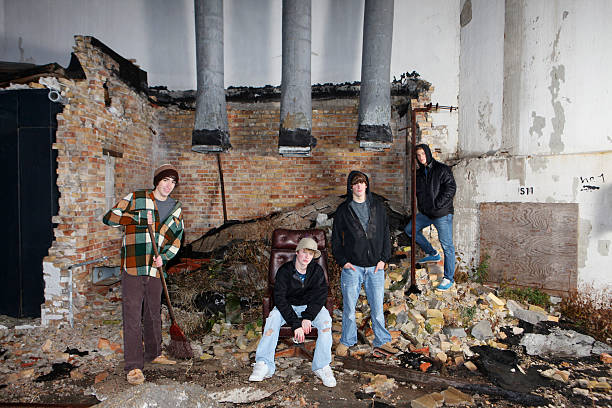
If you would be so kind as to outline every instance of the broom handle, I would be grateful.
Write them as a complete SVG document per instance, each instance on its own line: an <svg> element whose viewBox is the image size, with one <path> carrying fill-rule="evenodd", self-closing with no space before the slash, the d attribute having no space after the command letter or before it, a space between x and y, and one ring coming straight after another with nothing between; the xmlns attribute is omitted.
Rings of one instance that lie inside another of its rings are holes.
<svg viewBox="0 0 612 408"><path fill-rule="evenodd" d="M175 324L175 317L173 309L171 303L166 283L164 276L163 265L160 269L160 275L164 294L166 298L169 312L172 324ZM160 256L158 250L155 240L155 236L151 224L147 224L148 231L151 239L155 255L158 257Z"/></svg>

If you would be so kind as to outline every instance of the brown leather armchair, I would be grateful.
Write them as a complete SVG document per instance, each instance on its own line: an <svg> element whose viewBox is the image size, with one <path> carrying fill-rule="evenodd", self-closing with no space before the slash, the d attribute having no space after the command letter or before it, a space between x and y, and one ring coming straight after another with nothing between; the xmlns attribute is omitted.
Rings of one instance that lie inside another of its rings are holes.
<svg viewBox="0 0 612 408"><path fill-rule="evenodd" d="M318 249L321 253L320 257L311 261L318 263L324 271L327 282L329 283L327 260L327 252L326 237L324 231L318 229L302 230L277 229L273 231L268 276L268 287L267 294L263 299L263 310L264 328L265 326L265 320L274 306L274 298L273 296L276 273L279 267L285 263L292 260L295 255L295 250L299 241L305 237L313 238L317 243ZM312 360L312 351L316 342L312 341L301 344L292 344L293 335L293 331L290 326L284 325L281 329L279 335L279 339L292 346L287 349L277 352L275 356L293 356L300 354ZM333 299L328 295L326 306L331 315L333 311ZM317 338L317 329L313 328L306 338Z"/></svg>

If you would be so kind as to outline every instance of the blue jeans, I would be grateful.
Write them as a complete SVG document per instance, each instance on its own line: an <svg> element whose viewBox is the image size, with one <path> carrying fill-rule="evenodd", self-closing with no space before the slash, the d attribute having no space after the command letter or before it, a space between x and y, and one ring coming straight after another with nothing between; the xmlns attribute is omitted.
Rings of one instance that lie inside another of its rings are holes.
<svg viewBox="0 0 612 408"><path fill-rule="evenodd" d="M340 342L347 346L351 346L357 343L357 332L355 316L355 310L362 284L364 285L367 298L370 308L370 312L372 327L375 337L373 346L378 347L392 340L389 332L385 327L384 313L383 309L385 274L384 270L379 270L374 274L375 266L369 267L362 267L353 265L356 270L348 269L343 269L341 276L341 285L343 300L342 332Z"/></svg>
<svg viewBox="0 0 612 408"><path fill-rule="evenodd" d="M270 374L275 373L275 365L274 358L280 329L286 322L278 309L274 307L266 320L261 339L257 347L255 362L264 361L268 367ZM331 363L332 332L331 331L332 323L330 315L327 308L323 307L312 322L312 327L317 328L318 334L312 364L313 371L323 368ZM301 305L297 306L293 305L293 309L299 317L306 309L308 305Z"/></svg>
<svg viewBox="0 0 612 408"><path fill-rule="evenodd" d="M416 213L416 232L415 241L427 255L434 255L436 251L422 233L424 228L432 224L437 228L439 240L443 250L444 256L444 277L454 283L455 259L455 249L453 243L453 213L448 215L436 218L432 218L420 213ZM411 222L405 228L406 235L411 238Z"/></svg>

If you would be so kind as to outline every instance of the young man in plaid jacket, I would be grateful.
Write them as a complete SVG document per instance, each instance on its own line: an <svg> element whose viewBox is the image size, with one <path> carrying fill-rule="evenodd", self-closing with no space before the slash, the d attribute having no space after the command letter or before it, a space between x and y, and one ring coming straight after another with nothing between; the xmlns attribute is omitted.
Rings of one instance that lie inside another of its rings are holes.
<svg viewBox="0 0 612 408"><path fill-rule="evenodd" d="M129 384L141 384L145 379L142 371L145 361L160 364L176 364L161 353L161 298L162 286L160 276L161 267L176 255L179 249L183 232L183 220L180 202L171 198L170 194L178 183L179 177L177 170L171 164L165 164L156 169L153 180L154 190L138 190L127 195L105 214L103 221L106 225L125 228L121 251L124 349L125 370ZM160 256L155 256L147 227L148 224L154 224L155 237Z"/></svg>

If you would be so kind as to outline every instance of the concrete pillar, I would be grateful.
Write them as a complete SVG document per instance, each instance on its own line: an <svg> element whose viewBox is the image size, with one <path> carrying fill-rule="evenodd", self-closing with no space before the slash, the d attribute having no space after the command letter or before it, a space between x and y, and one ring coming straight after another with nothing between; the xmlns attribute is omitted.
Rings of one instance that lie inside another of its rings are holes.
<svg viewBox="0 0 612 408"><path fill-rule="evenodd" d="M393 138L390 126L391 114L390 77L390 67L392 44L394 0L365 0L362 59L361 83L359 113L359 124L357 138L360 142L360 146L367 149L378 150L390 148Z"/></svg>
<svg viewBox="0 0 612 408"><path fill-rule="evenodd" d="M279 153L285 155L310 155L311 148L316 145L316 139L311 135L312 121L311 76L311 0L283 0L282 5L282 71L279 142Z"/></svg>
<svg viewBox="0 0 612 408"><path fill-rule="evenodd" d="M194 0L195 12L196 44L197 76L197 90L195 123L192 135L192 150L200 153L225 151L231 148L229 137L224 85L223 36L223 0Z"/></svg>

